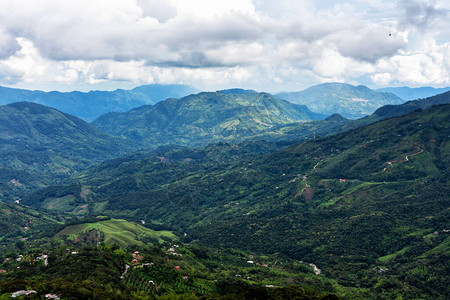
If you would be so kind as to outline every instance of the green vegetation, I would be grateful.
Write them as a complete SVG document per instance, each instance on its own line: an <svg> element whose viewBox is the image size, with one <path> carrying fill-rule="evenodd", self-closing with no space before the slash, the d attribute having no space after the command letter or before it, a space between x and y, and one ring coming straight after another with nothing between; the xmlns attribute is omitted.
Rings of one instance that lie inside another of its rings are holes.
<svg viewBox="0 0 450 300"><path fill-rule="evenodd" d="M32 103L19 102L0 107L0 193L1 201L14 200L25 193L47 185L54 184L70 175L85 169L91 165L127 153L137 148L120 139L109 136L83 121L73 116L65 114L57 110Z"/></svg>
<svg viewBox="0 0 450 300"><path fill-rule="evenodd" d="M29 249L34 250L41 246L53 247L53 243L50 238L57 232L67 219L64 215L44 212L35 210L15 203L0 203L0 257L4 254L9 252L22 251Z"/></svg>
<svg viewBox="0 0 450 300"><path fill-rule="evenodd" d="M386 92L377 92L370 89L365 86L354 86L349 84L339 83L323 83L299 92L286 92L275 95L281 98L299 104L307 105L312 111L328 115L338 113L347 118L353 119L360 118L373 113L378 108L384 105L393 104L400 104L405 101L394 94Z"/></svg>
<svg viewBox="0 0 450 300"><path fill-rule="evenodd" d="M142 246L145 241L152 241L160 243L167 241L176 240L177 238L172 232L167 230L157 231L152 230L140 225L123 220L117 219L109 219L111 220L100 221L100 226L101 238L103 242L109 245L117 244L121 247L125 247L129 245L137 245ZM94 245L97 238L96 234L98 223L83 223L79 224L68 226L56 234L55 237L62 237L66 236L73 241L80 241L82 238L85 243L89 236Z"/></svg>
<svg viewBox="0 0 450 300"><path fill-rule="evenodd" d="M24 195L19 203L0 204L0 271L0 297L5 298L14 290L34 288L39 298L48 292L55 292L67 298L104 299L240 298L273 299L299 297L314 299L341 297L351 299L442 299L449 298L449 256L450 202L449 167L450 163L449 122L450 105L442 105L381 121L332 136L326 136L335 132L410 111L414 107L425 106L434 101L448 101L448 95L381 109L371 117L351 122L336 114L322 121L293 124L288 119L301 111L276 118L275 104L286 104L268 95L244 91L238 98L227 92L194 95L181 101L173 99L162 102L160 108L170 106L168 111L178 111L195 123L218 126L219 140L231 140L195 149L178 146L165 146L120 157L79 172L95 160L83 160L83 165L69 156L63 158L64 164L39 166L33 159L10 160L0 176L4 200L12 199L33 188L23 183L39 179L42 186L51 178L55 184L69 174L75 175L69 180ZM214 110L225 115L228 108L237 109L233 101L245 107L245 115L254 117L246 128L241 120L213 115L213 102L209 112L212 116L198 120L193 108L182 106L189 103L207 107L208 101L224 99L224 110ZM39 115L48 108L18 103L26 114ZM183 143L189 144L195 134L174 131ZM47 132L31 117L30 126L32 132ZM101 245L97 247L97 215L100 219ZM99 131L70 119L92 134ZM316 138L300 144L293 142L308 139L318 131ZM53 138L70 144L61 133ZM248 128L259 129L256 135L249 135ZM210 138L206 136L198 139L199 146ZM46 177L50 171L55 172L61 177ZM234 142L246 137L255 137L238 144ZM285 124L269 126L275 119ZM81 159L87 155L80 143ZM20 157L16 148L10 155ZM132 267L124 273L126 264ZM134 111L148 111L145 107ZM14 138L12 144L20 142Z"/></svg>
<svg viewBox="0 0 450 300"><path fill-rule="evenodd" d="M210 93L203 92L195 95L191 95L180 99L168 99L153 106L144 106L125 113L112 113L106 114L94 121L93 125L110 134L117 136L123 136L145 144L149 147L171 144L184 145L194 147L220 141L241 141L246 138L253 137L282 125L321 119L323 116L312 112L305 106L296 105L280 99L266 93L229 94L220 92Z"/></svg>
<svg viewBox="0 0 450 300"><path fill-rule="evenodd" d="M38 299L48 293L60 295L64 299L218 299L285 299L290 296L296 296L302 299L338 299L334 291L341 290L363 298L367 294L340 286L328 280L315 276L307 265L279 257L254 257L255 263L248 263L249 255L243 252L235 250L219 251L201 247L166 243L160 246L148 245L139 247L135 246L121 249L114 245L110 246L68 248L64 245L43 253L31 253L20 256L20 260L8 259L0 265L7 272L0 274L0 296L9 298L12 292L22 289L32 289L36 291Z"/></svg>
<svg viewBox="0 0 450 300"><path fill-rule="evenodd" d="M259 255L282 255L294 260L315 263L325 277L334 279L337 285L355 288L360 292L383 298L445 298L449 293L447 284L449 265L448 237L449 219L449 179L448 130L450 105L443 105L404 116L389 119L331 137L317 139L276 152L259 156L247 156L242 152L233 152L236 146L224 144L199 150L188 150L184 148L168 148L157 153L142 153L110 161L87 171L79 177L78 189L90 189L90 196L78 203L99 209L94 203L101 203L104 214L131 220L154 220L167 225L182 241L222 249L235 249ZM47 198L75 193L64 193L64 188L42 190L24 199L27 203L39 206ZM347 291L336 289L340 295L347 295Z"/></svg>
<svg viewBox="0 0 450 300"><path fill-rule="evenodd" d="M406 251L410 249L411 248L407 246L400 250L394 253L390 254L384 256L379 258L380 261L384 263L388 262L388 261L393 259L400 255L403 255Z"/></svg>

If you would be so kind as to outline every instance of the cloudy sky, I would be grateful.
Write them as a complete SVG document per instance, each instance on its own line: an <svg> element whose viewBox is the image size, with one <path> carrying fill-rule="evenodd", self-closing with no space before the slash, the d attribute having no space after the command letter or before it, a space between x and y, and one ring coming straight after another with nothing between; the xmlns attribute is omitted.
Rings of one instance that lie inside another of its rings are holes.
<svg viewBox="0 0 450 300"><path fill-rule="evenodd" d="M450 0L361 0L345 1L323 0L149 0L0 0L0 85L20 88L64 91L79 90L127 88L150 83L191 85L201 90L213 90L232 87L242 87L271 92L300 90L312 85L324 82L345 82L353 84L364 84L370 87L395 86L428 86L441 87L450 85Z"/></svg>

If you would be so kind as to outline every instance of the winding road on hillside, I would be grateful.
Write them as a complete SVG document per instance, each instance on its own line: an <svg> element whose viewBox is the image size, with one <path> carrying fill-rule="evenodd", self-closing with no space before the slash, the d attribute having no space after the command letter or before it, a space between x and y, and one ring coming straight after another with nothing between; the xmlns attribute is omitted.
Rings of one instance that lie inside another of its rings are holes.
<svg viewBox="0 0 450 300"><path fill-rule="evenodd" d="M394 160L386 162L388 166L392 166L395 163L401 162L405 162L409 161L409 157L414 156L420 154L424 152L424 149L421 148L418 144L419 143L415 143L416 145L416 147L419 151L409 154L407 154L403 160ZM384 173L387 169L387 167L384 167L383 170Z"/></svg>
<svg viewBox="0 0 450 300"><path fill-rule="evenodd" d="M325 159L323 158L322 157L314 166L311 170L307 171L305 175L303 176L302 180L305 184L305 185L299 192L298 191L294 197L294 199L300 196L304 193L305 189L310 188L310 186L307 182L307 178L308 174L309 174L315 170L316 170L317 166ZM294 182L302 177L299 173L295 178L289 181L289 183L293 183Z"/></svg>

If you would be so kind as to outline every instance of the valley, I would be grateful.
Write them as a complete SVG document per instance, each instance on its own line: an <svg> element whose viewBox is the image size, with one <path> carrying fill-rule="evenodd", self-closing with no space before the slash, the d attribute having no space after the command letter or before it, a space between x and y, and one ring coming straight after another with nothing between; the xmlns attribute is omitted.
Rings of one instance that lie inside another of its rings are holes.
<svg viewBox="0 0 450 300"><path fill-rule="evenodd" d="M57 1L1 0L0 9L0 300L361 300L450 300L450 0L364 1L173 0Z"/></svg>
<svg viewBox="0 0 450 300"><path fill-rule="evenodd" d="M71 175L86 168L95 163L134 151L137 147L132 145L121 139L109 136L91 125L76 117L61 112L55 109L28 102L17 102L0 107L0 167L2 171L0 177L0 195L4 201L16 200L26 192L52 184L56 184Z"/></svg>
<svg viewBox="0 0 450 300"><path fill-rule="evenodd" d="M74 298L96 298L139 299L172 297L212 299L216 297L284 299L288 294L308 299L415 298L444 298L448 295L449 227L449 154L450 92L428 98L380 108L367 117L351 121L337 114L326 117L268 94L238 90L201 93L137 108L125 113L109 113L90 124L75 117L38 104L20 102L1 107L2 159L0 237L0 270L0 296L31 286L40 296L50 292ZM48 266L38 259L43 255L48 256ZM63 268L71 270L69 276L61 272Z"/></svg>

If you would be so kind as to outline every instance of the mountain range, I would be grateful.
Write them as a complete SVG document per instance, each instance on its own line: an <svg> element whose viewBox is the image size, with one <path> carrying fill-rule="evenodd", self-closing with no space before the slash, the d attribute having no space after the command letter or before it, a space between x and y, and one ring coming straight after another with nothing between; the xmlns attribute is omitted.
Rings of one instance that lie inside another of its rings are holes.
<svg viewBox="0 0 450 300"><path fill-rule="evenodd" d="M193 147L207 144L213 142L239 140L257 135L281 125L322 119L326 116L311 112L305 105L296 105L284 100L279 99L269 94L249 91L243 93L233 94L229 91L219 92L205 92L176 99L171 98L153 105L143 106L124 113L108 113L95 120L92 124L110 135L125 137L144 144L148 147L154 147L167 144L187 145Z"/></svg>
<svg viewBox="0 0 450 300"><path fill-rule="evenodd" d="M238 102L232 94L214 93L207 93L180 99L169 99L154 106L144 106L127 114L140 113L128 119L124 127L133 132L141 130L148 133L148 140L140 140L131 135L127 139L109 136L92 125L76 117L46 106L29 102L16 102L0 107L0 194L3 200L17 199L27 192L46 185L55 184L71 175L99 162L145 148L144 142L150 148L172 144L195 146L228 139L233 140L241 140L271 127L306 119L319 117L304 107L297 106L270 96L251 92L254 96L246 95L238 96ZM222 130L222 133L205 135L201 131L194 135L191 130L200 128L210 132ZM260 148L262 152L279 147L271 144ZM202 101L210 101L211 107L202 110ZM158 135L155 131L167 132L168 136ZM224 124L231 124L233 128L228 130ZM151 113L146 112L148 108L154 108ZM141 113L148 114L146 121ZM202 128L197 125L203 122ZM233 120L238 120L233 126Z"/></svg>
<svg viewBox="0 0 450 300"><path fill-rule="evenodd" d="M442 104L446 104L450 103L450 91L444 93L422 99L408 101L400 105L386 105L378 109L372 114L366 117L353 121L350 126L352 128L370 124L387 118L399 116L407 114L412 112L416 110L421 110L429 108L433 106ZM349 127L345 127L344 130L350 129Z"/></svg>
<svg viewBox="0 0 450 300"><path fill-rule="evenodd" d="M72 115L36 103L18 102L0 106L0 199L11 203L0 203L0 296L9 298L13 288L35 287L41 296L53 290L75 298L144 298L150 295L166 296L184 293L215 296L229 294L231 300L252 290L250 298L283 299L291 295L315 299L335 299L331 292L350 299L447 298L450 243L449 155L450 91L432 97L379 107L372 114L356 120L350 120L337 113L328 116L314 113L305 106L291 103L269 94L240 88L167 99L120 113L107 113L90 124ZM50 253L49 268L33 259L34 253ZM124 273L124 264L134 267ZM313 294L307 286L317 287ZM305 287L289 287L293 283Z"/></svg>
<svg viewBox="0 0 450 300"><path fill-rule="evenodd" d="M76 91L70 92L59 92L55 91L51 92L35 91L0 87L0 105L16 102L20 102L24 101L36 103L55 108L61 111L78 117L87 121L92 121L101 115L112 111L121 112L129 110L142 105L151 104L173 97L178 98L198 91L190 86L180 85L164 85L152 84L137 87L131 90L124 90L120 89L113 91L92 91L85 93Z"/></svg>
<svg viewBox="0 0 450 300"><path fill-rule="evenodd" d="M333 136L317 139L265 155L242 157L219 155L226 158L217 160L217 148L190 151L169 149L160 153L140 154L116 159L89 170L67 187L51 187L25 197L23 202L36 207L75 211L77 207L83 207L87 214L101 214L168 225L181 235L184 242L194 242L220 248L236 248L256 253L281 253L293 259L312 262L320 268L325 276L333 278L343 285L363 286L376 293L399 292L409 295L437 292L439 297L445 295L446 268L439 263L448 260L450 238L446 230L449 226L449 188L447 180L450 175L448 149L450 105L445 104L391 118ZM422 273L419 281L414 274L419 268ZM389 272L380 277L386 268ZM233 149L232 144L223 149ZM56 208L55 203L65 203Z"/></svg>
<svg viewBox="0 0 450 300"><path fill-rule="evenodd" d="M386 105L379 108L372 114L356 120L350 120L345 118L338 114L334 114L323 120L301 123L294 123L279 127L255 137L255 139L264 139L270 141L282 141L301 142L315 137L332 135L367 125L389 118L405 115L417 110L427 109L435 105L446 104L450 103L450 91L444 93L422 99L408 101L399 105Z"/></svg>
<svg viewBox="0 0 450 300"><path fill-rule="evenodd" d="M70 92L48 92L0 87L0 105L16 102L28 101L55 108L66 113L71 114L89 122L108 112L125 112L143 105L152 105L169 98L179 98L199 92L193 87L182 85L166 85L152 84L139 86L130 90L100 91L80 92L76 91ZM313 86L301 92L286 92L275 94L279 97L298 104L304 104L313 111L326 115L330 115L334 113L339 113L347 118L354 119L370 114L378 107L388 104L401 104L400 98L404 100L412 100L429 97L449 90L450 88L443 88L437 89L430 87L413 88L405 87L386 88L371 90L364 86L355 86L339 83L329 83ZM257 92L253 90L235 88L231 89L218 91L224 94L247 94Z"/></svg>
<svg viewBox="0 0 450 300"><path fill-rule="evenodd" d="M400 104L405 101L392 93L384 92L377 92L372 90L365 86L354 86L349 84L339 83L325 83L310 87L305 90L297 92L286 92L275 94L275 96L282 98L297 104L306 105L314 112L330 115L334 113L338 113L347 118L351 119L355 119L363 117L372 113L378 108L384 105L391 104Z"/></svg>
<svg viewBox="0 0 450 300"><path fill-rule="evenodd" d="M240 153L247 155L263 154L316 137L332 135L347 130L370 124L380 120L409 113L417 109L424 109L433 105L450 102L450 92L425 99L410 101L401 105L384 106L370 116L357 120L351 121L335 114L323 120L305 121L322 117L309 111L305 107L294 105L264 93L249 92L237 94L217 92L193 95L179 99L169 99L161 102L154 106L144 106L126 113L111 113L102 117L91 125L75 117L41 105L27 102L14 103L0 107L0 163L2 171L0 178L1 195L5 199L14 199L41 186L55 183L96 163L141 149L172 145L199 147L212 143L222 142L234 144L247 140L250 142L241 145ZM118 138L104 133L92 125L97 125L100 129L122 137Z"/></svg>
<svg viewBox="0 0 450 300"><path fill-rule="evenodd" d="M411 88L406 86L404 87L391 87L376 89L373 91L380 92L385 92L394 94L401 98L405 100L415 100L430 97L439 94L444 93L450 90L450 87L439 88L427 87Z"/></svg>

